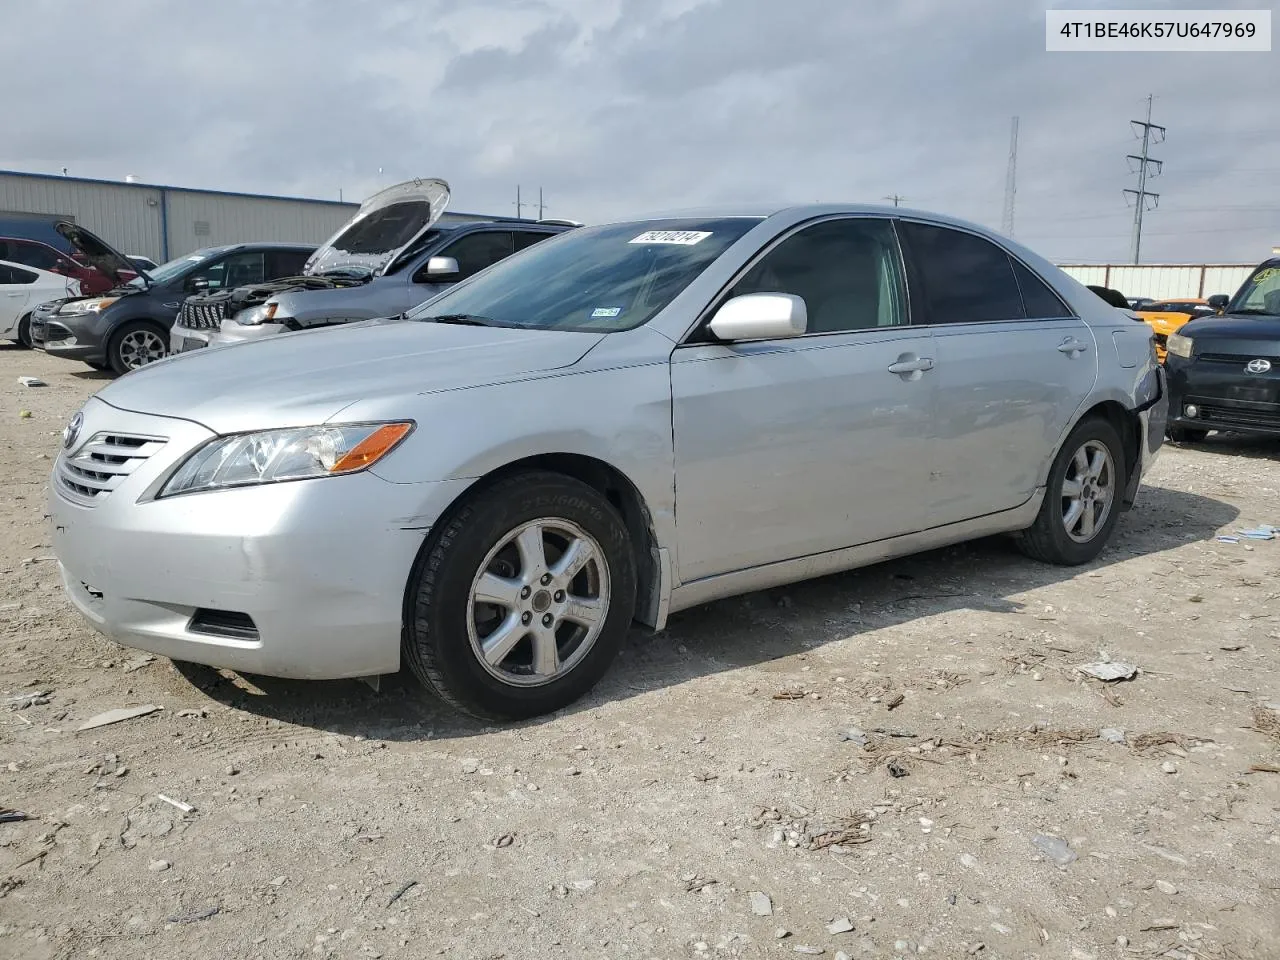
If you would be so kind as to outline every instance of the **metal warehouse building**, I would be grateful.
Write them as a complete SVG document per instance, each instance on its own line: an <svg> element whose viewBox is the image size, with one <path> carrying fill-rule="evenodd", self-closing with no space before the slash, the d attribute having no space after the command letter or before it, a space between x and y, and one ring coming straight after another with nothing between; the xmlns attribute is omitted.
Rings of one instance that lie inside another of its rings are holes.
<svg viewBox="0 0 1280 960"><path fill-rule="evenodd" d="M87 228L127 255L145 255L161 263L200 248L247 241L323 242L353 215L359 204L334 201L217 191L126 181L113 181L0 170L0 236L22 236L66 247L51 227L58 220L70 220ZM446 212L440 222L450 222L516 218Z"/></svg>
<svg viewBox="0 0 1280 960"><path fill-rule="evenodd" d="M1228 264L1058 264L1062 269L1081 283L1102 286L1118 290L1127 297L1148 297L1154 299L1205 298L1215 294L1233 295L1258 264Z"/></svg>

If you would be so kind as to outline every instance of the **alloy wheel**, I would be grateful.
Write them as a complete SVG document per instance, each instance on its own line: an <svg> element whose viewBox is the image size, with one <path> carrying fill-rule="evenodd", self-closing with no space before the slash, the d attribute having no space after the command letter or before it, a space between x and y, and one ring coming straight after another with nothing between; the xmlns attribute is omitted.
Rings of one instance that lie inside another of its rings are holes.
<svg viewBox="0 0 1280 960"><path fill-rule="evenodd" d="M1063 525L1068 536L1077 543L1088 543L1105 525L1115 502L1115 473L1111 453L1106 444L1092 438L1083 444L1068 463L1061 490Z"/></svg>
<svg viewBox="0 0 1280 960"><path fill-rule="evenodd" d="M163 339L154 331L146 329L131 330L123 336L118 347L120 358L127 369L132 370L164 358L167 354L167 348Z"/></svg>

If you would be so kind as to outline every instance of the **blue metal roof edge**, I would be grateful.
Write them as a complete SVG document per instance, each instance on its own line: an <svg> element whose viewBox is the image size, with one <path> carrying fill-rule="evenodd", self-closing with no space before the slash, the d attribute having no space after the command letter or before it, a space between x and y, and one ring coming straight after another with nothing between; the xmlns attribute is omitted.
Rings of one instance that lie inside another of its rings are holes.
<svg viewBox="0 0 1280 960"><path fill-rule="evenodd" d="M254 199L273 200L339 206L355 209L359 207L358 203L315 198L252 193L138 182L119 181L54 174L0 169L0 176L11 176L23 178L168 191ZM535 223L535 219L481 214L445 210L460 216L482 217L492 221Z"/></svg>

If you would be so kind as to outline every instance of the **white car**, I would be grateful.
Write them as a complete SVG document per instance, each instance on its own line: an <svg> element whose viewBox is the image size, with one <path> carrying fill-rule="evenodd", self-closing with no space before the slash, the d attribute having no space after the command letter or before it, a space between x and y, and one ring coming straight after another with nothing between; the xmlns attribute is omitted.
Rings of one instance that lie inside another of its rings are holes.
<svg viewBox="0 0 1280 960"><path fill-rule="evenodd" d="M20 342L21 338L19 328L21 319L37 306L45 302L81 294L79 281L62 275L7 261L0 261L0 338Z"/></svg>

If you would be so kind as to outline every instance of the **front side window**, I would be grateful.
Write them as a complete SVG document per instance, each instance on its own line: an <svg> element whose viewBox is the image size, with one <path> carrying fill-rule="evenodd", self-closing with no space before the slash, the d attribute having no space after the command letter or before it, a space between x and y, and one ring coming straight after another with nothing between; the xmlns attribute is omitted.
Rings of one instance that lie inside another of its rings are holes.
<svg viewBox="0 0 1280 960"><path fill-rule="evenodd" d="M275 250L267 254L266 278L268 280L301 275L306 262L310 255L309 251Z"/></svg>
<svg viewBox="0 0 1280 960"><path fill-rule="evenodd" d="M192 274L188 279L189 284L201 279L208 280L208 290L231 289L264 281L264 256L262 252L243 252L230 255Z"/></svg>
<svg viewBox="0 0 1280 960"><path fill-rule="evenodd" d="M437 255L457 259L459 272L455 279L460 280L466 279L512 254L513 250L511 233L504 231L500 232L489 231L467 234L439 251ZM433 278L426 277L425 274L418 279L425 282L433 282Z"/></svg>
<svg viewBox="0 0 1280 960"><path fill-rule="evenodd" d="M736 217L715 219L671 218L579 228L561 234L497 265L486 274L450 290L407 314L411 321L461 317L473 322L530 329L556 329L607 333L631 329L648 322L737 240L760 222L760 217Z"/></svg>
<svg viewBox="0 0 1280 960"><path fill-rule="evenodd" d="M23 285L32 284L38 279L37 274L27 271L15 266L0 265L0 284L7 285Z"/></svg>
<svg viewBox="0 0 1280 960"><path fill-rule="evenodd" d="M1262 265L1243 285L1229 304L1227 313L1280 316L1280 264Z"/></svg>
<svg viewBox="0 0 1280 960"><path fill-rule="evenodd" d="M922 295L919 299L925 316L918 322L933 324L967 323L1023 319L1027 316L1010 257L1000 248L986 239L956 229L903 221L900 225L915 267Z"/></svg>
<svg viewBox="0 0 1280 960"><path fill-rule="evenodd" d="M829 333L905 324L906 318L904 287L896 241L891 223L884 219L853 218L826 221L806 227L785 238L753 265L731 289L728 298L754 293L785 293L801 297L806 303L809 333Z"/></svg>

